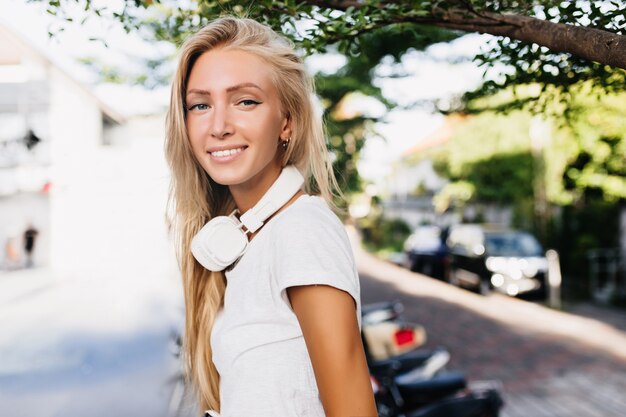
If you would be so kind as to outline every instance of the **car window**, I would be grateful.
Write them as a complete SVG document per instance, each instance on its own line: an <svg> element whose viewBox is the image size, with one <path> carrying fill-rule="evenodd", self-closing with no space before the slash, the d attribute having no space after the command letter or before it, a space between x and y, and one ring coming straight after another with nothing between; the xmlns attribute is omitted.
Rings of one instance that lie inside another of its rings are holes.
<svg viewBox="0 0 626 417"><path fill-rule="evenodd" d="M478 226L464 225L452 229L448 238L448 244L452 252L461 255L476 255L476 249L478 246L482 246L482 232Z"/></svg>
<svg viewBox="0 0 626 417"><path fill-rule="evenodd" d="M519 257L542 256L543 252L542 248L538 241L531 235L527 233L514 233L499 233L487 234L485 239L486 253L490 256L502 256Z"/></svg>
<svg viewBox="0 0 626 417"><path fill-rule="evenodd" d="M411 239L410 243L411 249L421 251L432 251L436 250L440 247L441 243L441 228L434 226L429 226L425 227L420 227L415 230L410 239Z"/></svg>

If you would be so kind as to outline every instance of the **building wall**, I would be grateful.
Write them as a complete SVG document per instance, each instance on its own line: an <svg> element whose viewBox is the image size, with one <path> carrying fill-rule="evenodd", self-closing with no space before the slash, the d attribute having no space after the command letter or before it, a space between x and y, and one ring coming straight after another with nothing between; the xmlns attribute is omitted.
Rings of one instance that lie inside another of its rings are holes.
<svg viewBox="0 0 626 417"><path fill-rule="evenodd" d="M391 174L387 182L387 192L400 198L406 198L415 192L418 187L428 191L439 191L448 181L441 177L434 170L432 161L428 159L424 159L409 165L402 161L395 163Z"/></svg>
<svg viewBox="0 0 626 417"><path fill-rule="evenodd" d="M83 256L93 249L83 243L85 234L90 232L90 226L108 214L100 209L102 194L101 190L119 167L115 158L102 159L102 153L107 154L107 146L104 146L105 112L112 117L106 128L115 126L119 117L109 110L86 88L45 57L45 53L32 47L11 32L0 26L0 216L0 243L8 236L18 237L21 245L21 234L30 220L41 232L38 244L38 261L61 271L72 268L77 256ZM31 150L27 150L21 140L30 129L43 141ZM116 190L113 186L113 198Z"/></svg>
<svg viewBox="0 0 626 417"><path fill-rule="evenodd" d="M80 177L82 172L90 167L90 160L98 150L102 142L102 132L103 128L102 113L95 98L76 84L68 81L66 77L55 69L50 70L50 108L49 115L52 146L52 159L54 163L53 175L56 188L62 188L68 185L68 182L74 183Z"/></svg>
<svg viewBox="0 0 626 417"><path fill-rule="evenodd" d="M81 250L88 249L80 246L84 239L83 233L89 233L89 224L83 220L98 221L89 217L89 213L84 212L81 200L93 196L95 184L90 181L94 170L114 170L116 166L100 166L94 163L102 149L103 135L103 116L96 99L75 83L69 81L66 76L51 68L50 123L52 170L51 213L52 251L51 255L52 267L56 270L63 271L74 263L74 259Z"/></svg>
<svg viewBox="0 0 626 417"><path fill-rule="evenodd" d="M34 261L36 266L48 265L50 261L51 229L50 206L49 196L43 189L50 176L50 162L49 89L50 85L44 60L14 41L5 32L0 31L0 249L0 269L14 268L23 266L25 261L23 233L30 223L39 231L34 248ZM23 139L30 130L42 141L29 150L25 145ZM7 255L7 244L9 240L17 252L18 261L9 263Z"/></svg>
<svg viewBox="0 0 626 417"><path fill-rule="evenodd" d="M101 146L89 161L89 169L85 170L80 184L70 183L62 193L55 193L54 199L57 211L53 218L57 228L55 241L53 267L64 276L78 276L83 279L129 276L136 278L162 275L165 256L174 259L174 251L168 239L165 215L169 177L163 153L163 117L128 120L127 124L107 133L111 145ZM171 263L173 270L176 263Z"/></svg>
<svg viewBox="0 0 626 417"><path fill-rule="evenodd" d="M400 219L404 221L412 228L416 227L423 224L430 224L445 227L465 221L473 222L480 217L487 223L500 224L506 226L511 226L513 217L513 210L509 207L490 204L470 204L461 211L449 212L441 214L436 213L433 208L431 195L423 195L425 196L413 197L392 198L384 201L383 206L385 218L394 219Z"/></svg>
<svg viewBox="0 0 626 417"><path fill-rule="evenodd" d="M39 192L49 178L50 153L49 106L49 83L43 68L44 63L26 54L21 62L0 66L0 195L5 196L22 192ZM31 149L27 149L23 140L30 131L41 141Z"/></svg>

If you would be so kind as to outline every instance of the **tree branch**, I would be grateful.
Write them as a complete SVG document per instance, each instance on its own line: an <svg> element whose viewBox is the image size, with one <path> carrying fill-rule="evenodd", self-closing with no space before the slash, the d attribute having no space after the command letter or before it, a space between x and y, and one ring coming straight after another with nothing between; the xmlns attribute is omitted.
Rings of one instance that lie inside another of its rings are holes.
<svg viewBox="0 0 626 417"><path fill-rule="evenodd" d="M570 53L584 59L598 62L626 70L626 36L619 35L598 29L555 23L527 16L515 15L503 15L486 12L481 13L481 16L469 15L465 12L449 11L438 21L432 19L429 23L439 27L473 32L486 33L498 36L505 36L518 40L535 43L548 48L553 51ZM414 23L420 23L416 18Z"/></svg>
<svg viewBox="0 0 626 417"><path fill-rule="evenodd" d="M433 9L429 16L414 16L409 13L393 16L393 21L377 20L377 26L383 26L387 24L407 22L418 24L427 24L449 29L490 34L497 36L506 36L517 40L534 43L546 47L555 52L564 52L586 59L626 70L626 36L616 34L604 30L551 22L533 17L513 14L502 14L466 8L461 0L458 7L454 9ZM333 0L329 1L307 0L306 4L343 11L350 7L358 8L363 7L363 2L356 0ZM387 2L381 1L377 8L384 8Z"/></svg>

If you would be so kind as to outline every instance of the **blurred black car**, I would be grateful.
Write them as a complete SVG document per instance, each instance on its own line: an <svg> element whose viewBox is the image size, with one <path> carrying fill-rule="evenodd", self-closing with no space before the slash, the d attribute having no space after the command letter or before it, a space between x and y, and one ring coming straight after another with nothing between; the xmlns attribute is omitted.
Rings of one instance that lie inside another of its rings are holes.
<svg viewBox="0 0 626 417"><path fill-rule="evenodd" d="M448 260L448 249L446 245L447 229L443 229L437 226L427 225L429 226L419 226L415 230L407 239L404 244L404 250L406 257L406 265L411 271L421 273L439 279L443 279L447 276Z"/></svg>
<svg viewBox="0 0 626 417"><path fill-rule="evenodd" d="M494 226L471 224L462 224L451 227L447 241L450 265L448 275L448 281L455 285L472 289L482 294L495 290L513 296L528 293L545 296L547 283L546 279L548 263L541 245L533 235L527 232Z"/></svg>

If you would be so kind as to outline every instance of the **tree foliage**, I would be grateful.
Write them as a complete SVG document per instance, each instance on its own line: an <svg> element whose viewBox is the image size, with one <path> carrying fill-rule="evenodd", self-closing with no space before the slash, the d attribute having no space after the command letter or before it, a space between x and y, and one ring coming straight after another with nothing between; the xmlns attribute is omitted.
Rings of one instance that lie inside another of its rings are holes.
<svg viewBox="0 0 626 417"><path fill-rule="evenodd" d="M81 0L85 11L99 18L107 16L120 21L128 31L136 30L156 39L180 43L183 38L219 15L230 14L252 17L283 32L308 52L325 52L331 44L342 53L353 56L362 55L369 35L384 31L397 33L397 39L403 33L414 32L413 40L419 40L425 27L437 27L454 31L488 33L496 36L488 49L475 57L486 68L504 65L505 69L498 78L489 81L467 99L491 93L510 86L538 82L546 90L552 88L558 90L560 99L567 100L570 88L587 80L609 92L620 91L626 86L626 39L624 35L626 4L620 0L583 1L563 0L412 0L401 1L367 0L298 1L294 0L272 1L198 0L194 2L182 2L163 0L137 0L124 2L123 8L113 9L107 5L99 6L89 0ZM64 0L29 0L46 4L49 12L63 19L78 20L69 10L76 1ZM379 44L383 53L394 54L394 43ZM546 95L539 95L517 104L536 103Z"/></svg>
<svg viewBox="0 0 626 417"><path fill-rule="evenodd" d="M356 93L376 99L388 109L392 108L395 104L384 96L379 88L373 85L374 69L384 56L392 56L397 62L409 48L421 50L436 42L452 40L456 35L438 29L426 28L422 30L397 30L383 29L375 34L365 34L360 42L361 53L347 56L346 63L334 73L317 73L316 78L317 92L325 106L324 115L330 140L329 147L335 156L334 167L342 189L353 192L361 190L362 183L357 170L357 162L366 137L376 135L373 125L384 117L359 113L347 115L341 109L343 101Z"/></svg>
<svg viewBox="0 0 626 417"><path fill-rule="evenodd" d="M374 97L389 108L393 106L372 83L373 70L386 55L398 60L408 49L423 49L433 43L450 40L466 32L489 33L495 35L488 48L475 57L486 68L501 68L500 76L487 80L478 90L467 94L461 104L464 111L483 112L489 109L514 110L533 106L535 111L548 109L556 114L572 115L577 124L567 135L576 137L583 127L577 102L586 88L598 94L620 92L626 87L626 40L624 36L626 3L615 0L592 2L561 0L426 0L386 1L382 0L280 1L261 0L248 2L229 0L182 2L163 0L128 0L119 8L86 0L29 0L46 5L48 12L59 17L58 29L69 21L84 21L89 18L114 19L122 23L127 31L136 31L151 39L180 43L188 35L218 16L226 14L248 16L280 30L307 53L335 50L347 56L347 63L334 74L317 74L318 92L325 106L325 115L331 139L329 145L336 157L335 164L343 189L355 190L361 187L355 167L364 138L377 118L362 114L347 118L338 116L342 99L355 91ZM596 137L593 146L580 137L567 155L554 158L569 167L550 170L562 173L559 190L550 194L575 198L585 189L597 189L609 197L623 198L623 172L619 157L623 151L623 133L610 132ZM509 172L498 175L492 173L513 168L503 160L488 161L487 155L468 164L456 166L452 154L449 168L454 179L482 185L474 188L475 195L494 200L513 198L529 191L527 186L515 182L524 175ZM473 137L482 139L480 148L490 152L488 141L498 136L491 135L489 122L476 129ZM520 85L523 92L501 101L489 99L481 107L479 98L497 95L500 91L517 92ZM504 158L517 158L528 170L527 150L517 149ZM517 143L510 135L515 129L509 127L499 143ZM486 186L491 176L506 183ZM471 187L459 186L466 196ZM526 88L530 83L539 87L533 90ZM76 12L76 3L83 7Z"/></svg>
<svg viewBox="0 0 626 417"><path fill-rule="evenodd" d="M437 171L451 182L435 196L434 201L439 213L453 206L463 206L470 202L484 202L502 204L515 204L532 197L535 171L535 163L532 155L529 134L531 114L520 110L504 115L491 111L486 111L479 115L467 117L444 146L418 157L433 157Z"/></svg>
<svg viewBox="0 0 626 417"><path fill-rule="evenodd" d="M453 204L462 205L470 201L478 201L505 204L521 203L533 198L536 192L537 176L542 176L541 181L547 203L557 205L584 204L590 199L614 202L626 200L626 93L608 96L598 95L589 90L573 97L568 115L564 120L554 118L544 120L548 130L541 132L539 149L534 149L532 128L537 117L526 111L516 110L505 115L492 111L486 111L470 117L456 130L446 145L418 157L433 157L438 171L452 182L441 192L434 202L444 209ZM501 105L514 96L510 91L504 91L491 99Z"/></svg>
<svg viewBox="0 0 626 417"><path fill-rule="evenodd" d="M593 195L609 202L626 199L626 93L614 96L592 96L584 95L576 97L572 104L570 121L563 129L563 134L571 136L575 144L573 151L563 173L563 185L565 191L571 194L572 201L578 201Z"/></svg>

